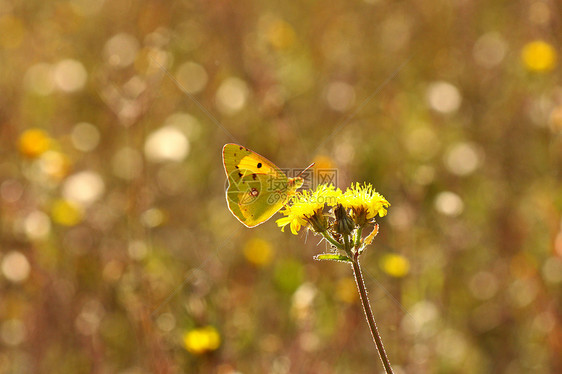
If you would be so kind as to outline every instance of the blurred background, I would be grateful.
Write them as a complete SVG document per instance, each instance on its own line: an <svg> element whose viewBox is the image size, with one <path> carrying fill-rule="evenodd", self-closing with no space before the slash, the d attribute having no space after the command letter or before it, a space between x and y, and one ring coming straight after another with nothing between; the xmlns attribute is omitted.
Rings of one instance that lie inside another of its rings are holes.
<svg viewBox="0 0 562 374"><path fill-rule="evenodd" d="M32 1L0 0L0 373L323 373L375 373L383 371L363 315L348 265L313 261L312 256L326 249L316 236L279 231L273 219L252 230L242 226L226 208L221 148L227 141L243 144L284 168L302 168L315 161L318 167L337 169L337 185L344 190L352 182L369 182L392 203L388 216L378 220L381 233L362 258L375 317L396 373L562 373L562 161L561 8L556 1L397 1L379 0L318 2L74 0Z"/></svg>

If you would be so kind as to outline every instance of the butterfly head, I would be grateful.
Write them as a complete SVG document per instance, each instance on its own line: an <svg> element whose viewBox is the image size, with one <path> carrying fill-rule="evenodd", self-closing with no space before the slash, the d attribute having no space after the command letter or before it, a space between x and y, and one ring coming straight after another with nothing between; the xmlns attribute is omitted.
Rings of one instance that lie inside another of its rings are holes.
<svg viewBox="0 0 562 374"><path fill-rule="evenodd" d="M299 173L296 177L288 179L288 184L291 189L295 190L295 191L303 186L304 182L304 177L300 177L308 170L314 166L314 163L313 163Z"/></svg>
<svg viewBox="0 0 562 374"><path fill-rule="evenodd" d="M296 177L294 178L290 178L288 179L288 183L289 189L295 190L295 191L303 186L304 182L304 179L301 177Z"/></svg>

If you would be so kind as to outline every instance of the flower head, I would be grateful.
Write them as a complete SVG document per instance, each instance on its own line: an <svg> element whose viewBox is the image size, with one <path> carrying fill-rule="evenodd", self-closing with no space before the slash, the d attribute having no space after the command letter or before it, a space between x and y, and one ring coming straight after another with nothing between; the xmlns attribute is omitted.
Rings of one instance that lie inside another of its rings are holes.
<svg viewBox="0 0 562 374"><path fill-rule="evenodd" d="M525 66L529 71L538 72L547 72L552 70L555 68L557 60L557 54L555 48L547 42L542 40L536 40L526 44L521 51L521 57Z"/></svg>
<svg viewBox="0 0 562 374"><path fill-rule="evenodd" d="M275 221L283 231L285 226L290 225L291 232L296 235L301 228L312 225L315 231L320 232L325 231L327 227L326 221L323 210L326 205L333 206L337 204L337 198L342 195L341 191L330 184L331 185L320 185L312 192L307 190L298 193L293 196L290 202L284 209L279 212L286 216Z"/></svg>
<svg viewBox="0 0 562 374"><path fill-rule="evenodd" d="M19 142L18 146L21 153L26 156L30 158L36 158L47 151L52 144L52 140L49 136L44 130L36 128L32 128L27 130L20 135Z"/></svg>
<svg viewBox="0 0 562 374"><path fill-rule="evenodd" d="M380 194L375 191L371 184L364 183L363 185L357 183L351 185L341 197L339 200L344 207L351 209L352 217L356 223L361 226L373 219L378 215L381 217L385 216L390 203Z"/></svg>
<svg viewBox="0 0 562 374"><path fill-rule="evenodd" d="M194 354L201 354L218 349L220 345L221 341L220 335L216 328L212 326L204 326L206 327L196 328L186 332L183 337L184 347L190 352Z"/></svg>
<svg viewBox="0 0 562 374"><path fill-rule="evenodd" d="M318 185L315 190L307 190L298 193L292 197L289 203L281 212L284 216L275 222L283 229L290 224L291 232L296 235L301 228L309 226L316 234L321 234L336 252L341 249L346 254L328 253L320 255L318 259L328 259L336 261L351 261L362 253L366 246L371 244L378 231L378 224L374 221L377 215L381 217L385 216L390 203L381 195L375 191L371 184L363 184L355 183L343 193L332 185ZM372 232L365 237L362 235L364 228L369 224L374 224ZM330 211L324 212L325 207L330 207Z"/></svg>

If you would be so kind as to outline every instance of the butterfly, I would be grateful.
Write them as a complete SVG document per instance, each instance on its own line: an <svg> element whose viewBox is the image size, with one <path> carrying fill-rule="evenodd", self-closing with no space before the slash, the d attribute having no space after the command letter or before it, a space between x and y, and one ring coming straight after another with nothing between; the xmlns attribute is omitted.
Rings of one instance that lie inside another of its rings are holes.
<svg viewBox="0 0 562 374"><path fill-rule="evenodd" d="M228 187L226 191L226 198L229 209L236 218L247 227L255 227L268 220L287 203L288 199L303 185L304 180L300 175L314 164L308 167L295 178L288 178L286 174L270 161L264 157L241 145L230 143L224 145L222 153L223 164L228 181Z"/></svg>

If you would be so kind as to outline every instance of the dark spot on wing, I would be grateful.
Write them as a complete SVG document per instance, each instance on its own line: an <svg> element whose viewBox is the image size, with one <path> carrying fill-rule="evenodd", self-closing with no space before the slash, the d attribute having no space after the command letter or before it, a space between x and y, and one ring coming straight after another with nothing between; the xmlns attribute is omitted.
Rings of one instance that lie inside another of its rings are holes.
<svg viewBox="0 0 562 374"><path fill-rule="evenodd" d="M256 178L256 174L252 174L253 180L256 180L257 176Z"/></svg>
<svg viewBox="0 0 562 374"><path fill-rule="evenodd" d="M238 174L240 178L241 177L243 176L242 173L239 172Z"/></svg>
<svg viewBox="0 0 562 374"><path fill-rule="evenodd" d="M259 191L255 188L252 188L250 192L251 196L256 197L259 195Z"/></svg>
<svg viewBox="0 0 562 374"><path fill-rule="evenodd" d="M242 150L245 148L242 146L240 146L239 149Z"/></svg>
<svg viewBox="0 0 562 374"><path fill-rule="evenodd" d="M237 165L234 167L237 169L239 169L239 166Z"/></svg>
<svg viewBox="0 0 562 374"><path fill-rule="evenodd" d="M257 168L261 168L262 167L262 163L260 161L257 165Z"/></svg>

